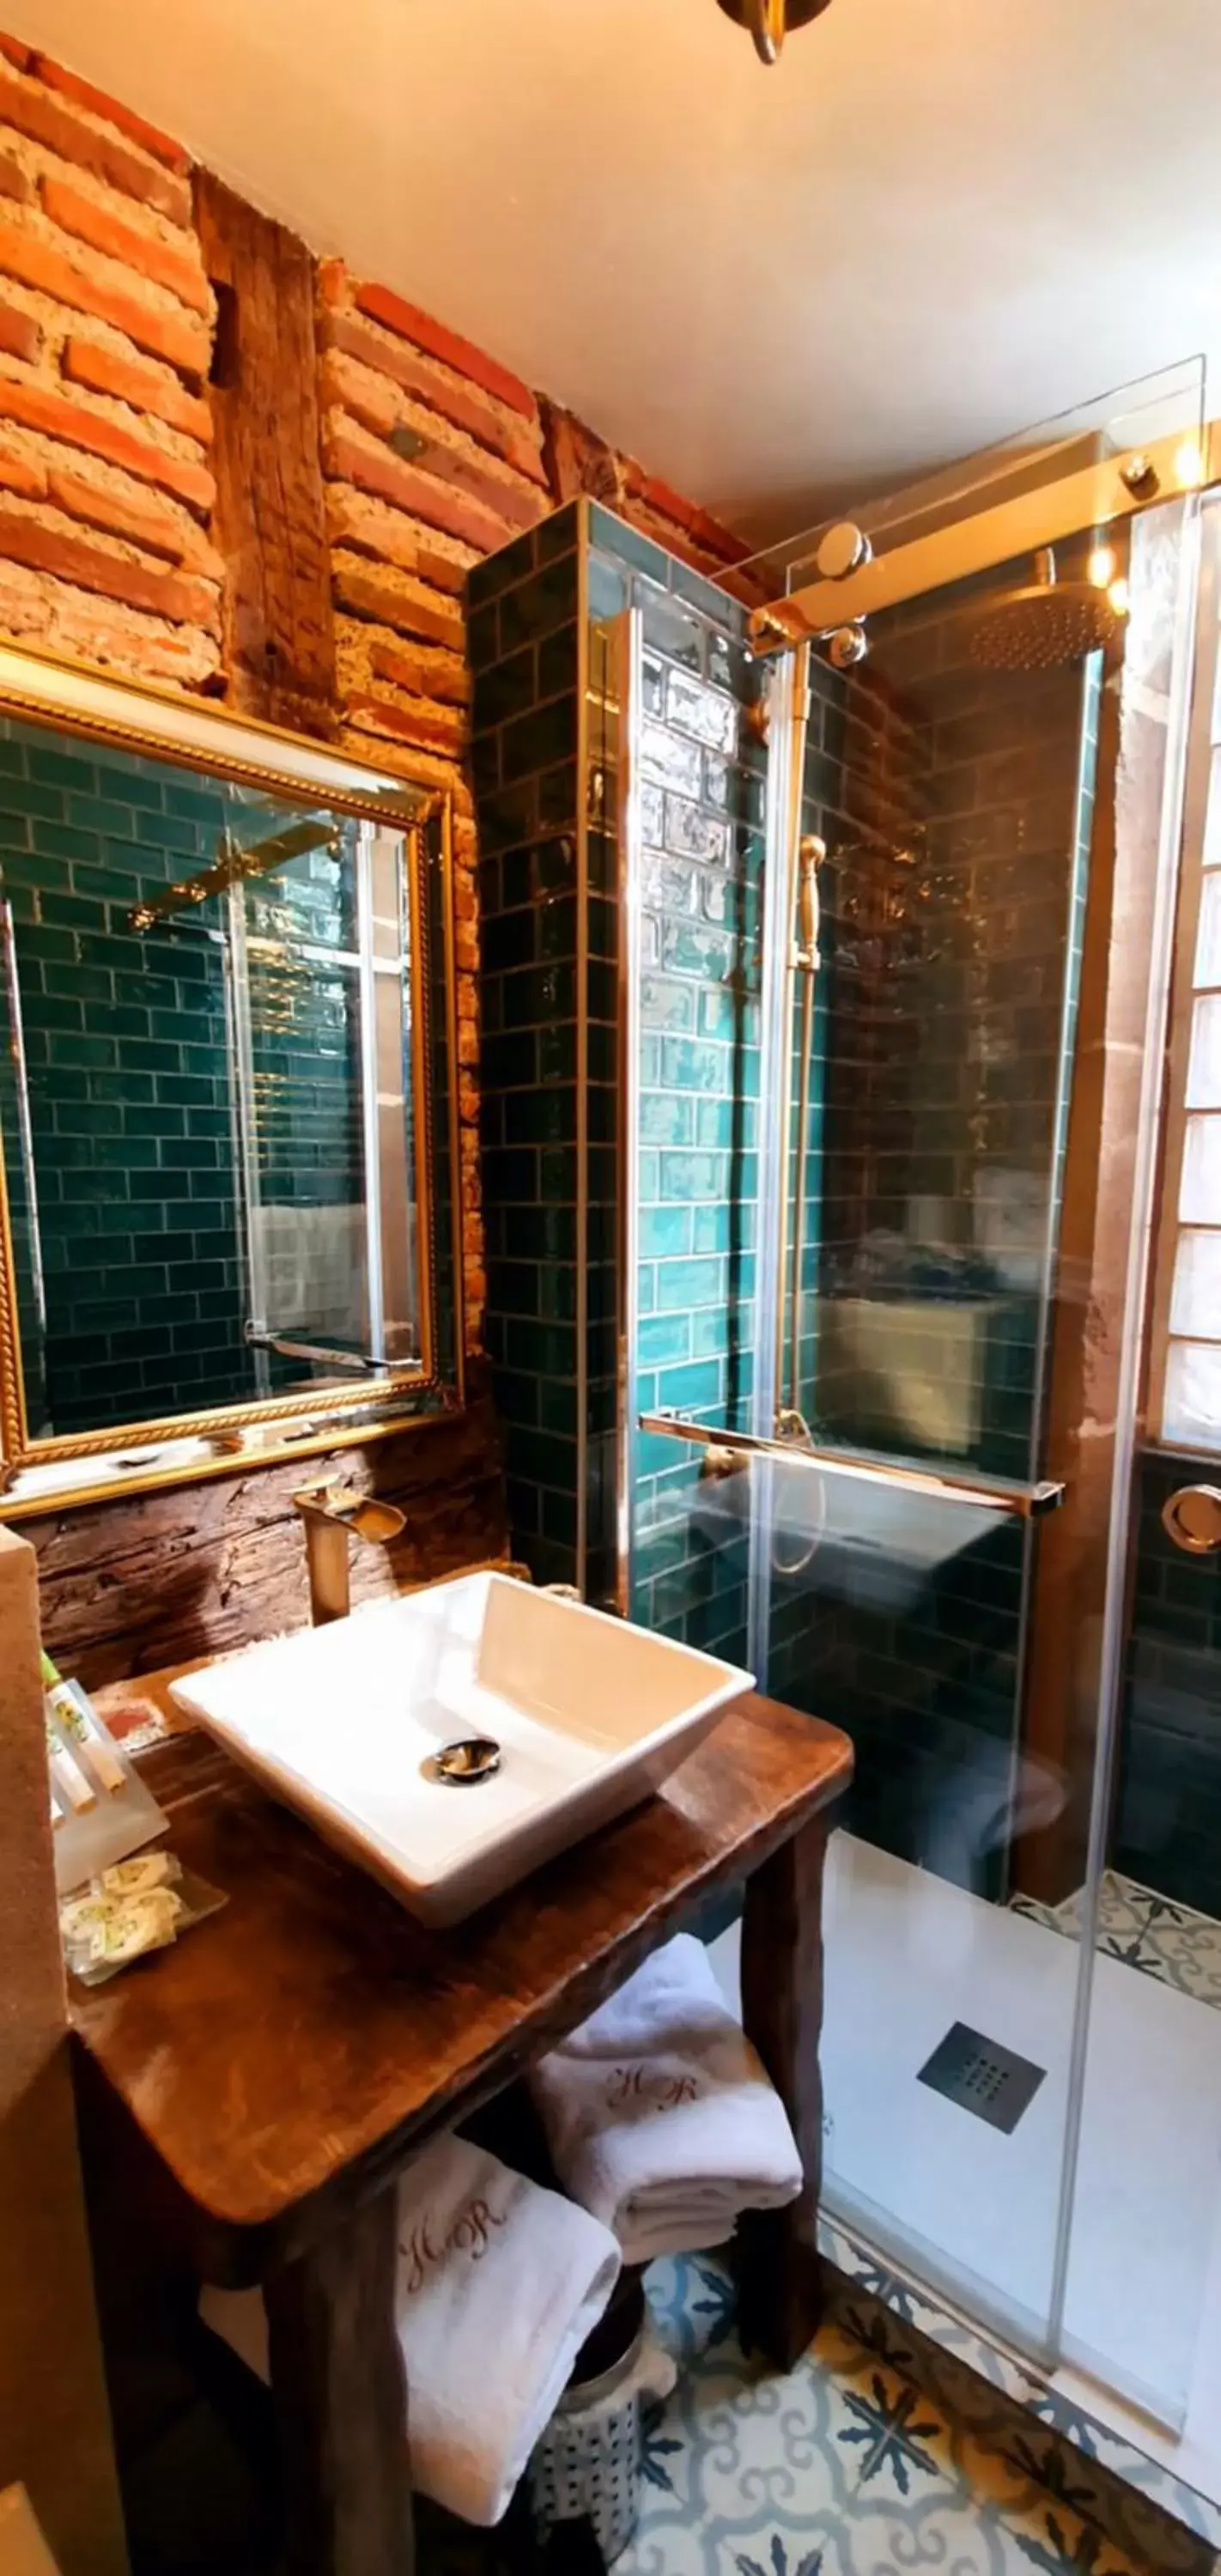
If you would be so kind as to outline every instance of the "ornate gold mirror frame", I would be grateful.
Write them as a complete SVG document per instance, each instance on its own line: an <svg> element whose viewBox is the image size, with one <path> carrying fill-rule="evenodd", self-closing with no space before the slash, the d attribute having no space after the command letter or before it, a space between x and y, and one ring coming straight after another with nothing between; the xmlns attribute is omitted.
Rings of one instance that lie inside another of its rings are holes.
<svg viewBox="0 0 1221 2576"><path fill-rule="evenodd" d="M112 679L56 658L0 644L0 715L231 782L318 801L338 814L392 825L406 837L409 904L416 1270L420 1357L407 1364L389 1362L352 1386L321 1383L293 1393L72 1434L30 1438L5 1156L0 1150L0 1515L14 1519L387 1436L416 1419L459 1408L463 1400L462 1240L454 955L452 798L449 789L405 767L392 774L314 742L163 690ZM215 892L223 870L212 869L202 891Z"/></svg>

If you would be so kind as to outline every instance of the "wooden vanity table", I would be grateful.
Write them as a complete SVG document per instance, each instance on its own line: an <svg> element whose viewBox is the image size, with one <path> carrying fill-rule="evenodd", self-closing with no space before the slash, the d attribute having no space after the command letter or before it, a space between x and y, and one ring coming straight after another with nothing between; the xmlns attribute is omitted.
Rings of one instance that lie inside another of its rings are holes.
<svg viewBox="0 0 1221 2576"><path fill-rule="evenodd" d="M787 2107L803 2157L806 2190L789 2210L749 2217L740 2227L742 2332L784 2368L805 2348L819 2317L819 2269L815 2238L821 2155L821 1885L828 1810L851 1778L852 1746L837 1730L752 1693L736 1703L660 1794L450 1932L429 1932L266 1795L201 1733L179 1734L143 1757L144 1777L171 1817L170 1847L228 1896L228 1906L168 1950L97 1989L72 1988L73 2026L89 2059L83 2117L104 2115L112 2159L116 2123L135 2227L159 2226L203 2281L264 2286L292 2576L406 2576L414 2559L402 2368L394 2327L395 2177L428 2138L474 2113L583 2018L718 1891L746 1878L742 1957L744 2023Z"/></svg>

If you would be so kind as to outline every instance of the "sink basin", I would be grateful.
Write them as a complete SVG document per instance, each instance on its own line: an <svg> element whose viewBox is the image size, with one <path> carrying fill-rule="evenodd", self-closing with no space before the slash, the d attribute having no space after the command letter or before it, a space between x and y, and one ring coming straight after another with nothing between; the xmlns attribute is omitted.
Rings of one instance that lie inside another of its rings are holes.
<svg viewBox="0 0 1221 2576"><path fill-rule="evenodd" d="M555 1854L649 1795L702 1739L726 1704L754 1685L747 1671L486 1569L358 1610L348 1618L258 1646L174 1683L172 1697L264 1783L427 1923L455 1924ZM456 1784L437 1776L437 1754L459 1738L489 1738L500 1751L499 1768Z"/></svg>

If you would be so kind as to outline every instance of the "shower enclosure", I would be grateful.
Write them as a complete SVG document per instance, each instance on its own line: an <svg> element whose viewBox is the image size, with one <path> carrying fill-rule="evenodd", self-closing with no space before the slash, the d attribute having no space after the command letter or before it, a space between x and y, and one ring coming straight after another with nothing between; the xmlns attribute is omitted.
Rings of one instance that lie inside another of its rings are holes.
<svg viewBox="0 0 1221 2576"><path fill-rule="evenodd" d="M621 1600L638 1617L750 1663L762 1689L848 1729L858 1765L827 1881L825 2199L841 2219L1045 2367L1085 2372L1177 2436L1183 2473L1221 2498L1205 2316L1221 2262L1221 1492L1221 797L1215 686L1221 523L1200 412L1159 389L1139 415L1099 417L981 461L951 483L824 533L754 637L729 603L663 600L643 574L619 616L594 620L620 810L622 1099Z"/></svg>

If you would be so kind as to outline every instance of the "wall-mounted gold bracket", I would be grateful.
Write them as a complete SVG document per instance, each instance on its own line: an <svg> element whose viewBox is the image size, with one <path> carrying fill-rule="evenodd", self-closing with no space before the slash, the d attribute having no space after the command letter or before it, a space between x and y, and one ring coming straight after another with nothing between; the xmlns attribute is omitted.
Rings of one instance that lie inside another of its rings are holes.
<svg viewBox="0 0 1221 2576"><path fill-rule="evenodd" d="M1196 433L1170 435L1141 448L1098 459L975 511L955 523L865 559L841 578L820 578L753 611L749 621L751 648L758 655L774 652L808 638L825 638L880 611L989 570L1012 559L1134 515L1158 503L1221 482L1221 424L1213 420ZM995 480L1013 480L1001 467Z"/></svg>

